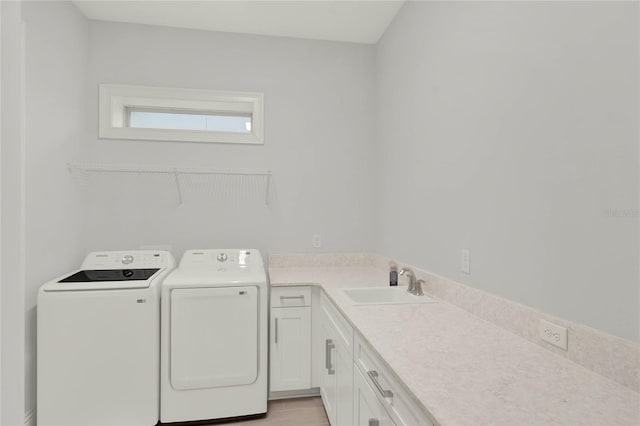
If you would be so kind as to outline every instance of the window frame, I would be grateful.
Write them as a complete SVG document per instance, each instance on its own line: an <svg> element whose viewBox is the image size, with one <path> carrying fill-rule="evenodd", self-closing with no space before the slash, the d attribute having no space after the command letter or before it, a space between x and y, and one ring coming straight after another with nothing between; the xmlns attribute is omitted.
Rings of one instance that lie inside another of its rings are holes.
<svg viewBox="0 0 640 426"><path fill-rule="evenodd" d="M143 86L99 84L99 137L106 139L119 139L163 141L244 144L264 144L264 129L263 110L264 94L256 92L241 92L219 91L204 89L187 89ZM247 115L251 115L251 133L196 130L140 128L127 127L128 117L127 110L138 109L162 110L179 113L187 111L195 113L209 114L213 113Z"/></svg>

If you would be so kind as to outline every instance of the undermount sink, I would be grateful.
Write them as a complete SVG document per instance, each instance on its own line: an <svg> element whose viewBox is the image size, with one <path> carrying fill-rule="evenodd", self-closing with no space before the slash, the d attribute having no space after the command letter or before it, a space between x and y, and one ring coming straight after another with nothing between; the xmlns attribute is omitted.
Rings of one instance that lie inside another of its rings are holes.
<svg viewBox="0 0 640 426"><path fill-rule="evenodd" d="M410 304L433 303L437 301L427 296L416 296L407 292L405 287L369 287L367 288L352 288L340 289L341 292L351 301L353 305L370 305L393 304Z"/></svg>

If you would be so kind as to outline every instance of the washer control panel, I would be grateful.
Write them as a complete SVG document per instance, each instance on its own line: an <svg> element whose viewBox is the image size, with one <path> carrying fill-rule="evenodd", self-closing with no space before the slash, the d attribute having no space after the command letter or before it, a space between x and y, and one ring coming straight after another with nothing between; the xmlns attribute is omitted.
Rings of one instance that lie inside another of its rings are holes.
<svg viewBox="0 0 640 426"><path fill-rule="evenodd" d="M172 264L170 253L163 251L134 250L127 252L92 252L86 257L82 265L82 269L122 269L126 266L126 269L147 268L160 268L168 266Z"/></svg>

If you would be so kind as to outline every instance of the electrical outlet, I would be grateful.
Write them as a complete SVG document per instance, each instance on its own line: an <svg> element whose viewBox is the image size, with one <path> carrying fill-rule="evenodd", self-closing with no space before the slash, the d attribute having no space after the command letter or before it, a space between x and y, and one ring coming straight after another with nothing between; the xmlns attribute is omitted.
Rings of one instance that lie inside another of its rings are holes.
<svg viewBox="0 0 640 426"><path fill-rule="evenodd" d="M470 274L470 250L468 249L462 249L460 255L460 265L461 271L467 274Z"/></svg>
<svg viewBox="0 0 640 426"><path fill-rule="evenodd" d="M568 331L567 328L559 326L553 323L547 321L543 319L539 319L539 335L541 339L558 347L562 349L567 350Z"/></svg>
<svg viewBox="0 0 640 426"><path fill-rule="evenodd" d="M312 247L315 248L321 248L322 244L321 235L319 234L314 234L312 237Z"/></svg>

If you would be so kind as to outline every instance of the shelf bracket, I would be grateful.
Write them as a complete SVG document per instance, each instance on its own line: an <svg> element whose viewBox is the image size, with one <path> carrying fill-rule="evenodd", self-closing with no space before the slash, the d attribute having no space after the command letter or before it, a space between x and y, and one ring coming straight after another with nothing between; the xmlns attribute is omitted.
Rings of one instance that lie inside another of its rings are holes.
<svg viewBox="0 0 640 426"><path fill-rule="evenodd" d="M266 176L266 181L265 200L265 205L267 206L269 205L270 187L271 174L269 171L268 174Z"/></svg>
<svg viewBox="0 0 640 426"><path fill-rule="evenodd" d="M178 206L181 206L183 203L182 193L181 191L179 179L178 170L174 168L173 171L176 187L178 198Z"/></svg>

